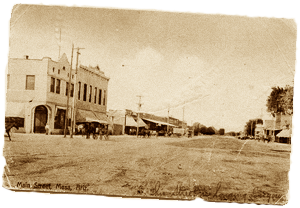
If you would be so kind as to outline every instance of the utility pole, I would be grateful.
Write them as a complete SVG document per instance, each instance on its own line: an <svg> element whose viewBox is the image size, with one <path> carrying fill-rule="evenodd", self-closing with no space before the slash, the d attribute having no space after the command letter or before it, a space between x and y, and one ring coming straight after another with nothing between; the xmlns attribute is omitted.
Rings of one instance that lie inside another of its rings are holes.
<svg viewBox="0 0 300 208"><path fill-rule="evenodd" d="M67 101L67 107L65 115L65 119L64 134L64 138L66 137L66 133L68 124L68 117L69 105L70 89L71 81L72 69L73 53L74 48L74 44L72 42L72 52L71 57L70 72L69 80L68 85Z"/></svg>
<svg viewBox="0 0 300 208"><path fill-rule="evenodd" d="M170 124L169 114L170 108L168 104L168 118L167 116L168 120L168 124ZM169 125L167 125L167 133L169 133Z"/></svg>
<svg viewBox="0 0 300 208"><path fill-rule="evenodd" d="M60 59L61 45L61 27L59 30L59 54L58 59Z"/></svg>
<svg viewBox="0 0 300 208"><path fill-rule="evenodd" d="M124 124L123 131L123 135L125 135L125 132L126 128L125 130L126 126L126 119L127 111L125 110Z"/></svg>
<svg viewBox="0 0 300 208"><path fill-rule="evenodd" d="M138 105L138 110L137 125L137 136L138 138L139 128L139 122L138 124L139 120L139 115L142 104L141 102L141 98L142 96L141 95L137 95L138 98L139 96L139 103L137 103Z"/></svg>
<svg viewBox="0 0 300 208"><path fill-rule="evenodd" d="M73 134L75 125L76 123L76 100L77 102L76 96L77 98L76 93L77 95L76 91L77 81L78 65L79 55L80 55L79 51L80 49L84 49L85 48L81 48L77 47L76 50L77 48L77 52L76 69L74 79L74 85L73 100L73 104L72 102L73 106L72 105L73 109L72 120L73 121L71 125L71 138L73 138Z"/></svg>
<svg viewBox="0 0 300 208"><path fill-rule="evenodd" d="M251 119L251 129L250 136L252 136L252 129L253 121Z"/></svg>
<svg viewBox="0 0 300 208"><path fill-rule="evenodd" d="M184 114L185 106L185 102L184 100L183 110L183 114L182 127L183 129L184 118Z"/></svg>

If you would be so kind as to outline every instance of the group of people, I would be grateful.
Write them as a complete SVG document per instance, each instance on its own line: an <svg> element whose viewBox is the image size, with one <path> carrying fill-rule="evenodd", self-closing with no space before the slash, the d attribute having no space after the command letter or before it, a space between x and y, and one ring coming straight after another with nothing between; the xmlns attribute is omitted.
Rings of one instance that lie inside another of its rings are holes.
<svg viewBox="0 0 300 208"><path fill-rule="evenodd" d="M98 138L102 140L103 137L106 140L108 140L108 136L109 132L108 129L108 125L97 123L85 123L83 124L78 125L75 133L77 134L81 134L83 136L81 137L86 136L86 139L88 139L91 137L94 139L98 139ZM50 134L50 128L48 123L45 125L46 135Z"/></svg>
<svg viewBox="0 0 300 208"><path fill-rule="evenodd" d="M109 139L108 134L109 136L108 125L96 123L86 123L78 126L78 133L81 133L82 137L86 136L86 139L88 139L91 137L94 139L98 139L98 137L101 141L103 137L105 141Z"/></svg>

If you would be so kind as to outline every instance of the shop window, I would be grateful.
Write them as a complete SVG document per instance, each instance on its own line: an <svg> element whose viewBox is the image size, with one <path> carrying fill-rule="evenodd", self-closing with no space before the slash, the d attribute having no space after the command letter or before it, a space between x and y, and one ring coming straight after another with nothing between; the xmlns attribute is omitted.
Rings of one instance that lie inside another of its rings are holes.
<svg viewBox="0 0 300 208"><path fill-rule="evenodd" d="M19 127L24 127L24 118L16 117L5 117L5 123L8 124L15 124Z"/></svg>
<svg viewBox="0 0 300 208"><path fill-rule="evenodd" d="M57 129L64 129L65 122L65 118L66 110L62 109L57 109L57 110L54 123L54 128Z"/></svg>

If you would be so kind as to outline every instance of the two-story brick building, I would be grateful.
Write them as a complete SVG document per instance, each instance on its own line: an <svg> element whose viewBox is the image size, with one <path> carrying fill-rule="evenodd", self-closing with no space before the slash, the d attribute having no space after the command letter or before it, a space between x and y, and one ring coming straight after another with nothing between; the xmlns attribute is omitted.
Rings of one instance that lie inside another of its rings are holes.
<svg viewBox="0 0 300 208"><path fill-rule="evenodd" d="M76 94L74 94L75 83L75 69L70 75L70 64L65 54L63 54L59 61L55 61L47 57L40 59L30 59L26 55L23 59L17 58L10 58L8 62L7 79L6 108L6 120L17 120L20 127L19 131L29 133L41 133L45 132L45 126L48 121L52 133L62 133L65 125L65 117L67 106L67 94L70 93L69 105L72 106L73 102L73 96L75 96L76 102L76 122L95 120L105 123L108 121L106 116L108 84L109 78L105 76L99 67L93 67L79 66L76 81ZM68 89L69 76L71 76L71 90ZM69 119L73 109L70 106L68 116Z"/></svg>

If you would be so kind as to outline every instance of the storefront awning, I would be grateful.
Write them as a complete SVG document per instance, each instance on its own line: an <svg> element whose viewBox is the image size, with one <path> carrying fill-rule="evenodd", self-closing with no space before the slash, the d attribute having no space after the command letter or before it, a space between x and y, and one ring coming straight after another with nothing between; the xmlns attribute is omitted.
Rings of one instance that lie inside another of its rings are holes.
<svg viewBox="0 0 300 208"><path fill-rule="evenodd" d="M24 103L7 102L5 114L5 117L14 117L25 118L25 107Z"/></svg>
<svg viewBox="0 0 300 208"><path fill-rule="evenodd" d="M101 113L97 112L94 111L94 113L98 119L99 121L99 123L107 124L111 124L112 122L107 118L106 114Z"/></svg>
<svg viewBox="0 0 300 208"><path fill-rule="evenodd" d="M145 127L148 125L146 124L145 124L143 120L140 118L139 118L137 122L138 126L141 127Z"/></svg>
<svg viewBox="0 0 300 208"><path fill-rule="evenodd" d="M155 123L162 125L166 125L175 127L175 125L164 122L154 120L150 119L143 118L143 120L145 120Z"/></svg>
<svg viewBox="0 0 300 208"><path fill-rule="evenodd" d="M136 122L133 118L134 117L128 116L126 116L126 126L137 127L137 123Z"/></svg>
<svg viewBox="0 0 300 208"><path fill-rule="evenodd" d="M76 123L94 122L95 122L108 124L107 123L107 121L103 119L102 121L100 114L101 113L97 113L97 117L96 114L96 113L92 111L77 109L76 116Z"/></svg>
<svg viewBox="0 0 300 208"><path fill-rule="evenodd" d="M283 130L275 136L279 137L283 137L286 138L291 137L291 130L290 129L287 129Z"/></svg>

